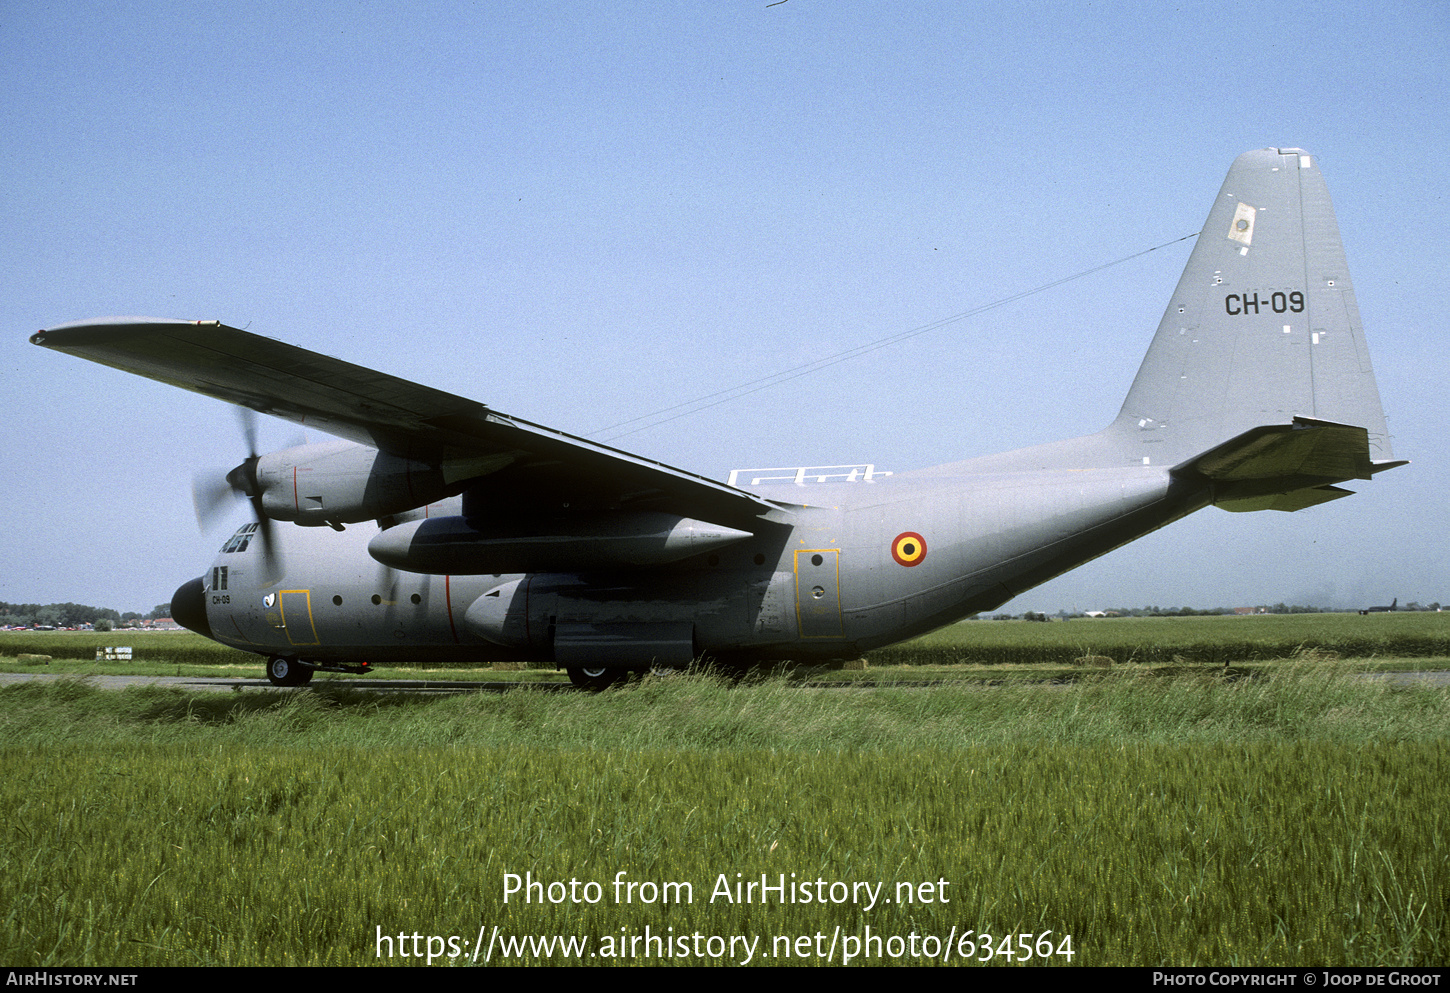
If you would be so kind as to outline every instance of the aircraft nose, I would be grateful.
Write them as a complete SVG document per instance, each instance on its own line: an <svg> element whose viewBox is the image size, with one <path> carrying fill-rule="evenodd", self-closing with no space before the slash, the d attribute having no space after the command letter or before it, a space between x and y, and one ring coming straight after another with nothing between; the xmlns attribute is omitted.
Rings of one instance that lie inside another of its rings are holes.
<svg viewBox="0 0 1450 993"><path fill-rule="evenodd" d="M173 620L185 627L208 638L213 638L205 608L204 577L198 577L185 583L176 590L171 601L171 611Z"/></svg>

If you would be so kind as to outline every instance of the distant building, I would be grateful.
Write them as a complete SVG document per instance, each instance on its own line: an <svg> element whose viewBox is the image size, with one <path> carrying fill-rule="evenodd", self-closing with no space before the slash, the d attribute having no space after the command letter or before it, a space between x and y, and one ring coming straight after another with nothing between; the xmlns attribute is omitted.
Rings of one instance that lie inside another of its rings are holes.
<svg viewBox="0 0 1450 993"><path fill-rule="evenodd" d="M140 622L140 627L145 630L185 630L179 624L169 617L153 619L147 619Z"/></svg>

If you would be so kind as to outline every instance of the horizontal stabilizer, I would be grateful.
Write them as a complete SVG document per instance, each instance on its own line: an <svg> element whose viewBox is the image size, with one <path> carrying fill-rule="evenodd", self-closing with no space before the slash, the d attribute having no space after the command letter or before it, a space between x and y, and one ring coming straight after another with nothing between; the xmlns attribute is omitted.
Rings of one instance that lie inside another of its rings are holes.
<svg viewBox="0 0 1450 993"><path fill-rule="evenodd" d="M1330 485L1352 479L1370 479L1372 474L1390 466L1371 461L1368 431L1364 428L1296 416L1291 424L1258 426L1171 469L1178 478L1201 478L1211 483L1214 504L1232 512L1271 509L1293 511L1348 495L1352 492Z"/></svg>
<svg viewBox="0 0 1450 993"><path fill-rule="evenodd" d="M1368 450L1368 431L1363 428L1296 417L1292 424L1263 426L1244 433L1174 468L1175 475L1189 469L1214 480L1234 481L1295 476L1312 476L1334 481L1371 478L1372 466Z"/></svg>
<svg viewBox="0 0 1450 993"><path fill-rule="evenodd" d="M1355 492L1334 486L1324 486L1254 497L1224 497L1216 499L1215 505L1224 510L1232 512L1250 512L1262 510L1295 511L1351 495Z"/></svg>

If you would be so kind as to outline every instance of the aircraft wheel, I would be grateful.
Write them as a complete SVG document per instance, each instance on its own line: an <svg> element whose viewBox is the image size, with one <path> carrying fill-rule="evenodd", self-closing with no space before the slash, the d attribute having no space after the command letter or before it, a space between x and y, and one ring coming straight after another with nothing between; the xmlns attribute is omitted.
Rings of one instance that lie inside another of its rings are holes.
<svg viewBox="0 0 1450 993"><path fill-rule="evenodd" d="M566 670L573 685L583 688L601 690L629 676L628 670L620 667L598 666L568 666Z"/></svg>
<svg viewBox="0 0 1450 993"><path fill-rule="evenodd" d="M269 680L274 686L289 687L303 685L310 680L313 670L309 667L300 665L296 659L280 656L274 656L268 661L267 672Z"/></svg>

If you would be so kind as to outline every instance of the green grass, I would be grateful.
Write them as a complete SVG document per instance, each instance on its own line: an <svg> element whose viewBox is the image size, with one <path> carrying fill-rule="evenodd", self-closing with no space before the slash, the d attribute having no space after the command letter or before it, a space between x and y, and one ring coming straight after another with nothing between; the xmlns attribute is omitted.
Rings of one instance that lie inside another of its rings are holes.
<svg viewBox="0 0 1450 993"><path fill-rule="evenodd" d="M128 646L133 648L135 663L158 662L171 665L260 664L260 656L227 647L190 631L35 632L23 631L0 632L0 657L4 657L8 668L15 656L26 654L49 655L55 660L95 661L96 649L111 646ZM109 671L129 665L122 662L96 663Z"/></svg>
<svg viewBox="0 0 1450 993"><path fill-rule="evenodd" d="M1338 663L1286 662L1258 677L1238 679L1217 670L1168 672L1124 666L1071 684L961 682L918 688L804 689L781 677L738 683L704 674L650 678L601 694L528 692L427 697L322 687L312 692L208 693L162 687L138 687L119 692L97 690L79 679L0 686L0 746L42 748L68 742L113 745L211 743L264 747L278 742L304 748L419 746L531 746L569 750L628 749L714 750L744 748L848 752L906 746L949 750L966 745L1152 743L1196 743L1214 747L1250 740L1293 742L1306 738L1350 744L1366 741L1433 741L1450 737L1450 712L1445 689L1407 687L1363 679Z"/></svg>
<svg viewBox="0 0 1450 993"><path fill-rule="evenodd" d="M1095 619L1047 623L973 621L952 625L911 641L869 653L873 679L902 668L901 678L961 677L963 666L1037 667L1041 676L1059 675L1084 666L1083 660L1152 666L1195 664L1209 667L1271 661L1311 650L1359 660L1450 658L1450 612L1403 612L1369 615L1324 614ZM219 674L257 679L264 675L260 656L227 648L191 632L0 632L0 671L37 671L16 661L20 654L50 655L53 661L43 671L77 674L87 672L198 676ZM377 667L382 677L423 678L433 674L475 679L564 678L546 669L530 670L526 676L464 666L415 667L402 664ZM134 662L95 662L97 647L131 645ZM848 671L825 678L859 679L861 674ZM907 675L908 666L920 671Z"/></svg>
<svg viewBox="0 0 1450 993"><path fill-rule="evenodd" d="M650 679L600 694L509 693L420 698L332 690L232 695L149 688L106 693L75 681L0 687L0 959L12 964L373 964L379 932L476 938L480 924L513 935L584 935L592 949L651 930L759 937L767 957L779 936L922 936L972 932L1072 935L1073 964L1436 964L1450 953L1450 850L1441 821L1450 801L1450 693L1364 681L1337 665L1299 662L1247 680L1123 667L1075 685L949 685L928 689L808 690L776 678L738 684L703 676ZM947 882L932 903L859 905L709 903L716 880L738 877L886 884ZM598 904L504 902L504 875L528 872L536 879L600 884ZM620 871L630 880L693 884L692 903L616 904L611 882ZM922 964L883 945L875 961Z"/></svg>
<svg viewBox="0 0 1450 993"><path fill-rule="evenodd" d="M1075 619L1063 622L973 621L952 625L907 643L871 652L872 662L919 664L969 663L988 664L1067 664L1086 656L1108 657L1117 663L1165 664L1180 660L1217 665L1282 658L1306 648L1362 659L1379 656L1450 657L1450 612L1397 612L1363 616L1356 614L1321 614Z"/></svg>

